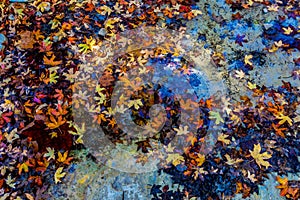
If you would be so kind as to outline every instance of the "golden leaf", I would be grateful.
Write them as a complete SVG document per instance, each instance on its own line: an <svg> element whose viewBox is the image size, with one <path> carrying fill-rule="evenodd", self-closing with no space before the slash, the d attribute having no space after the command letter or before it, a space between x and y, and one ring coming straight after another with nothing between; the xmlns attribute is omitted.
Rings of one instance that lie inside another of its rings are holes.
<svg viewBox="0 0 300 200"><path fill-rule="evenodd" d="M265 161L265 159L269 159L273 156L267 152L261 153L259 152L261 152L261 148L260 144L256 144L258 145L254 145L254 147L253 151L250 150L251 155L255 160L256 162L259 166L261 169L261 166L265 166L267 168L271 166L269 162L267 161Z"/></svg>
<svg viewBox="0 0 300 200"><path fill-rule="evenodd" d="M62 173L63 169L63 167L59 167L56 171L54 177L56 185L59 181L60 182L62 181L60 179L64 177L66 175L65 171L64 173Z"/></svg>
<svg viewBox="0 0 300 200"><path fill-rule="evenodd" d="M217 140L227 145L230 144L231 141L228 139L227 140L228 135L222 134L220 135L219 135Z"/></svg>
<svg viewBox="0 0 300 200"><path fill-rule="evenodd" d="M168 154L168 156L166 160L169 164L171 161L173 165L176 166L182 162L184 161L184 157L177 153L173 154Z"/></svg>

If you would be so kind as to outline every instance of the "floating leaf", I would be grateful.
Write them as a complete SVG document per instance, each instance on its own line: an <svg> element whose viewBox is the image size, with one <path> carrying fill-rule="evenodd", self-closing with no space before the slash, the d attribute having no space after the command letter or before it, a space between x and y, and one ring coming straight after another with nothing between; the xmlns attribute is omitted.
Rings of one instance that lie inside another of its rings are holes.
<svg viewBox="0 0 300 200"><path fill-rule="evenodd" d="M169 164L170 162L175 166L176 166L182 162L184 161L184 157L177 153L173 154L168 154L168 156L166 160Z"/></svg>
<svg viewBox="0 0 300 200"><path fill-rule="evenodd" d="M179 128L174 128L174 130L175 130L177 135L185 135L189 133L188 128L188 126L183 126L185 127L180 126Z"/></svg>
<svg viewBox="0 0 300 200"><path fill-rule="evenodd" d="M228 139L226 139L230 136L225 134L221 134L219 135L217 140L227 145L230 144L231 141Z"/></svg>
<svg viewBox="0 0 300 200"><path fill-rule="evenodd" d="M221 116L219 112L211 111L209 113L209 118L211 119L215 119L215 122L217 125L221 123L221 122L224 123L224 120Z"/></svg>
<svg viewBox="0 0 300 200"><path fill-rule="evenodd" d="M47 159L48 161L52 159L55 160L55 150L53 148L49 147L46 148L48 152L44 154L44 157L48 158L47 157L49 158Z"/></svg>
<svg viewBox="0 0 300 200"><path fill-rule="evenodd" d="M264 160L269 159L273 156L267 152L261 153L259 152L261 152L261 148L260 144L256 144L258 145L254 145L254 147L253 151L250 150L251 157L252 156L255 160L256 162L259 166L261 169L261 166L265 166L267 168L271 166L269 162Z"/></svg>
<svg viewBox="0 0 300 200"><path fill-rule="evenodd" d="M62 174L63 168L64 167L59 167L56 171L54 177L55 183L58 184L56 183L61 182L61 178L63 178L66 174L64 171Z"/></svg>

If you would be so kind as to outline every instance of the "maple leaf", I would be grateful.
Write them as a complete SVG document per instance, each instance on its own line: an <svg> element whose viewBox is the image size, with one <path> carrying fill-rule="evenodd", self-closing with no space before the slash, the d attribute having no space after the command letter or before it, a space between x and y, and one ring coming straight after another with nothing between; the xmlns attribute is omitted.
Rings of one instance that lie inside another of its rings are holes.
<svg viewBox="0 0 300 200"><path fill-rule="evenodd" d="M197 168L197 170L193 173L193 177L195 181L198 177L199 175L200 174L208 174L208 172L203 169L203 167L199 168Z"/></svg>
<svg viewBox="0 0 300 200"><path fill-rule="evenodd" d="M280 47L284 45L282 41L283 40L278 40L280 41L275 41L274 44L278 47Z"/></svg>
<svg viewBox="0 0 300 200"><path fill-rule="evenodd" d="M291 127L293 123L291 118L288 116L283 115L285 114L279 113L280 114L275 116L277 120L278 119L279 119L281 120L277 123L281 125L285 123L285 122L289 122L288 123Z"/></svg>
<svg viewBox="0 0 300 200"><path fill-rule="evenodd" d="M177 153L173 154L168 154L168 156L166 160L169 164L171 161L173 165L176 166L182 162L184 161L184 157Z"/></svg>
<svg viewBox="0 0 300 200"><path fill-rule="evenodd" d="M90 50L89 46L86 44L80 44L78 45L80 49L79 48L79 52L86 53Z"/></svg>
<svg viewBox="0 0 300 200"><path fill-rule="evenodd" d="M111 119L107 120L109 121L109 124L108 125L112 127L115 127L116 123L117 124L115 119L113 118L114 119L109 120Z"/></svg>
<svg viewBox="0 0 300 200"><path fill-rule="evenodd" d="M166 152L172 153L170 152L174 152L175 147L172 146L170 142L166 148L164 145L164 150L165 148Z"/></svg>
<svg viewBox="0 0 300 200"><path fill-rule="evenodd" d="M141 100L142 99L136 99L138 100L133 100L129 101L128 106L130 108L133 106L136 110L140 108L140 106L143 106L143 104Z"/></svg>
<svg viewBox="0 0 300 200"><path fill-rule="evenodd" d="M55 160L55 152L54 148L48 147L46 149L48 152L44 154L43 158L44 157L48 157L47 161L51 160L51 159Z"/></svg>
<svg viewBox="0 0 300 200"><path fill-rule="evenodd" d="M51 139L55 137L59 137L58 136L57 132L53 132L55 131L52 132L48 134L51 136Z"/></svg>
<svg viewBox="0 0 300 200"><path fill-rule="evenodd" d="M45 37L44 36L41 32L39 28L38 30L33 30L33 35L34 35L36 40L42 39L43 41Z"/></svg>
<svg viewBox="0 0 300 200"><path fill-rule="evenodd" d="M11 177L11 175L10 173L7 177L7 179L5 181L8 186L12 188L15 188L15 183L16 185L15 180L15 179Z"/></svg>
<svg viewBox="0 0 300 200"><path fill-rule="evenodd" d="M56 75L58 74L54 71L52 71L50 72L49 81L51 83L57 83L57 80L55 80L59 78L60 77Z"/></svg>
<svg viewBox="0 0 300 200"><path fill-rule="evenodd" d="M206 158L205 160L205 155L199 154L198 153L198 157L194 160L197 162L197 166L199 167L203 165L202 164L205 162Z"/></svg>
<svg viewBox="0 0 300 200"><path fill-rule="evenodd" d="M276 134L284 138L285 136L284 132L282 132L288 129L286 128L282 128L278 127L281 125L276 125L273 123L272 122L272 126L275 131Z"/></svg>
<svg viewBox="0 0 300 200"><path fill-rule="evenodd" d="M62 61L54 61L56 57L53 53L50 59L49 59L45 56L44 55L43 60L45 65L56 66L62 64Z"/></svg>
<svg viewBox="0 0 300 200"><path fill-rule="evenodd" d="M239 79L243 79L245 76L245 72L244 74L243 70L235 70L235 77Z"/></svg>
<svg viewBox="0 0 300 200"><path fill-rule="evenodd" d="M62 181L60 179L64 177L66 175L65 171L64 173L62 173L63 169L63 167L59 167L56 171L54 177L55 182L57 185L57 183Z"/></svg>
<svg viewBox="0 0 300 200"><path fill-rule="evenodd" d="M59 116L57 121L51 114L50 119L51 122L46 124L48 125L47 126L51 129L53 129L57 128L66 122L66 121L62 119L62 116Z"/></svg>
<svg viewBox="0 0 300 200"><path fill-rule="evenodd" d="M252 90L252 89L256 89L257 85L256 87L256 84L252 84L251 82L248 82L247 85L248 88Z"/></svg>
<svg viewBox="0 0 300 200"><path fill-rule="evenodd" d="M281 190L280 194L281 196L285 196L288 192L288 186L289 188L288 183L288 179L287 177L283 178L282 178L278 176L276 178L277 182L281 185L279 185L275 187Z"/></svg>
<svg viewBox="0 0 300 200"><path fill-rule="evenodd" d="M147 61L145 58L144 60L142 56L139 56L137 59L137 61L140 66L144 66L145 63L147 63Z"/></svg>
<svg viewBox="0 0 300 200"><path fill-rule="evenodd" d="M58 89L55 89L56 95L55 93L54 98L57 98L58 100L62 100L64 97L63 91Z"/></svg>
<svg viewBox="0 0 300 200"><path fill-rule="evenodd" d="M65 115L69 112L65 109L67 109L67 106L66 105L62 106L61 104L57 104L57 108L55 109L51 109L53 108L49 109L49 110L51 114L57 117L60 116Z"/></svg>
<svg viewBox="0 0 300 200"><path fill-rule="evenodd" d="M106 102L106 98L105 94L101 93L97 93L99 94L99 97L95 96L97 97L94 97L95 100L101 104L105 103Z"/></svg>
<svg viewBox="0 0 300 200"><path fill-rule="evenodd" d="M189 20L193 19L195 17L192 11L189 12L184 14L183 13L183 17Z"/></svg>
<svg viewBox="0 0 300 200"><path fill-rule="evenodd" d="M265 166L267 168L271 166L269 162L267 161L265 161L265 159L269 159L273 156L267 152L261 153L259 152L261 152L261 148L260 144L256 144L258 145L254 145L254 148L252 152L250 149L250 153L253 158L254 158L256 162L259 166L261 169L261 166Z"/></svg>
<svg viewBox="0 0 300 200"><path fill-rule="evenodd" d="M108 16L111 14L112 10L111 8L105 5L101 6L101 7L96 9L96 10L99 14L104 15L108 14Z"/></svg>
<svg viewBox="0 0 300 200"><path fill-rule="evenodd" d="M188 126L183 126L185 127L180 126L179 128L174 128L174 129L177 133L177 135L185 135L189 133L188 128Z"/></svg>
<svg viewBox="0 0 300 200"><path fill-rule="evenodd" d="M42 12L44 12L46 9L47 11L50 6L50 3L48 2L41 2L38 6L37 4L37 9L41 11Z"/></svg>
<svg viewBox="0 0 300 200"><path fill-rule="evenodd" d="M217 125L221 123L221 122L224 123L224 119L221 117L219 112L211 111L209 113L209 119L215 119L215 122Z"/></svg>
<svg viewBox="0 0 300 200"><path fill-rule="evenodd" d="M285 35L290 35L293 31L290 27L286 28L284 27L282 28L283 30Z"/></svg>
<svg viewBox="0 0 300 200"><path fill-rule="evenodd" d="M28 166L26 161L25 163L19 164L18 167L19 170L18 173L20 175L24 169L24 172L28 173L27 172L29 171Z"/></svg>
<svg viewBox="0 0 300 200"><path fill-rule="evenodd" d="M251 55L246 55L244 59L244 63L247 65L253 66L252 65L254 64L249 60L253 58L253 56Z"/></svg>
<svg viewBox="0 0 300 200"><path fill-rule="evenodd" d="M272 53L277 51L278 49L279 48L275 45L272 45L270 50L269 48L268 51Z"/></svg>
<svg viewBox="0 0 300 200"><path fill-rule="evenodd" d="M217 140L227 145L230 144L231 141L228 139L226 138L230 136L229 135L221 134L219 135Z"/></svg>
<svg viewBox="0 0 300 200"><path fill-rule="evenodd" d="M248 178L252 181L250 182L254 182L253 183L257 181L256 177L255 179L255 174L251 174L248 170L247 173L247 178Z"/></svg>
<svg viewBox="0 0 300 200"><path fill-rule="evenodd" d="M112 29L114 28L114 25L115 23L120 21L120 19L118 18L111 18L107 20L106 21L104 27L105 25L105 29L109 28Z"/></svg>
<svg viewBox="0 0 300 200"><path fill-rule="evenodd" d="M94 115L94 119L93 122L97 122L98 124L102 124L101 123L106 121L105 115L101 113L102 114Z"/></svg>
<svg viewBox="0 0 300 200"><path fill-rule="evenodd" d="M225 154L225 159L226 157L227 161L226 163L229 165L233 165L236 164L240 162L244 162L243 161L242 159L233 159L227 154Z"/></svg>
<svg viewBox="0 0 300 200"><path fill-rule="evenodd" d="M168 7L163 10L164 15L170 18L172 18L173 17L172 12Z"/></svg>
<svg viewBox="0 0 300 200"><path fill-rule="evenodd" d="M85 43L79 44L78 47L80 48L79 51L79 52L86 53L91 50L92 50L96 42L96 40L92 38L92 35L89 39L85 37Z"/></svg>
<svg viewBox="0 0 300 200"><path fill-rule="evenodd" d="M58 151L58 157L57 161L62 163L67 164L69 165L71 160L73 159L73 157L69 157L68 159L68 151L66 151L63 155L62 153Z"/></svg>

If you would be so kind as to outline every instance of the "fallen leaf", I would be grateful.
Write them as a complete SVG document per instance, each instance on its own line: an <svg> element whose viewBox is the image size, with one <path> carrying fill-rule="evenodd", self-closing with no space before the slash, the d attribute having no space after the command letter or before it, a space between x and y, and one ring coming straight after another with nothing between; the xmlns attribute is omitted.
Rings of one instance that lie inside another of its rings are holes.
<svg viewBox="0 0 300 200"><path fill-rule="evenodd" d="M61 182L61 178L63 178L66 174L64 171L62 174L63 168L64 167L59 167L56 171L54 177L56 185L58 182Z"/></svg>
<svg viewBox="0 0 300 200"><path fill-rule="evenodd" d="M267 152L261 153L259 152L261 152L261 148L260 144L256 144L258 145L254 145L254 147L253 151L250 150L251 157L252 156L255 160L256 162L259 166L261 169L261 166L265 166L267 168L271 166L269 162L264 160L269 159L273 156Z"/></svg>

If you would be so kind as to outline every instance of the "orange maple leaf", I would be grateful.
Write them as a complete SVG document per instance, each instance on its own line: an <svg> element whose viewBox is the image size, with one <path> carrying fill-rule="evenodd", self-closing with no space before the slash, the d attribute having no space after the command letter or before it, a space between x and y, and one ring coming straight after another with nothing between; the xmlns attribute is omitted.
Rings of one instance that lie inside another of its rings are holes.
<svg viewBox="0 0 300 200"><path fill-rule="evenodd" d="M50 124L48 121L47 125L50 129L54 129L57 128L66 122L66 121L62 119L62 116L59 116L57 121L51 114L50 119Z"/></svg>
<svg viewBox="0 0 300 200"><path fill-rule="evenodd" d="M44 60L44 64L47 65L56 66L61 64L63 62L61 61L54 61L56 57L54 54L53 54L51 58L49 60L45 55L43 59Z"/></svg>

